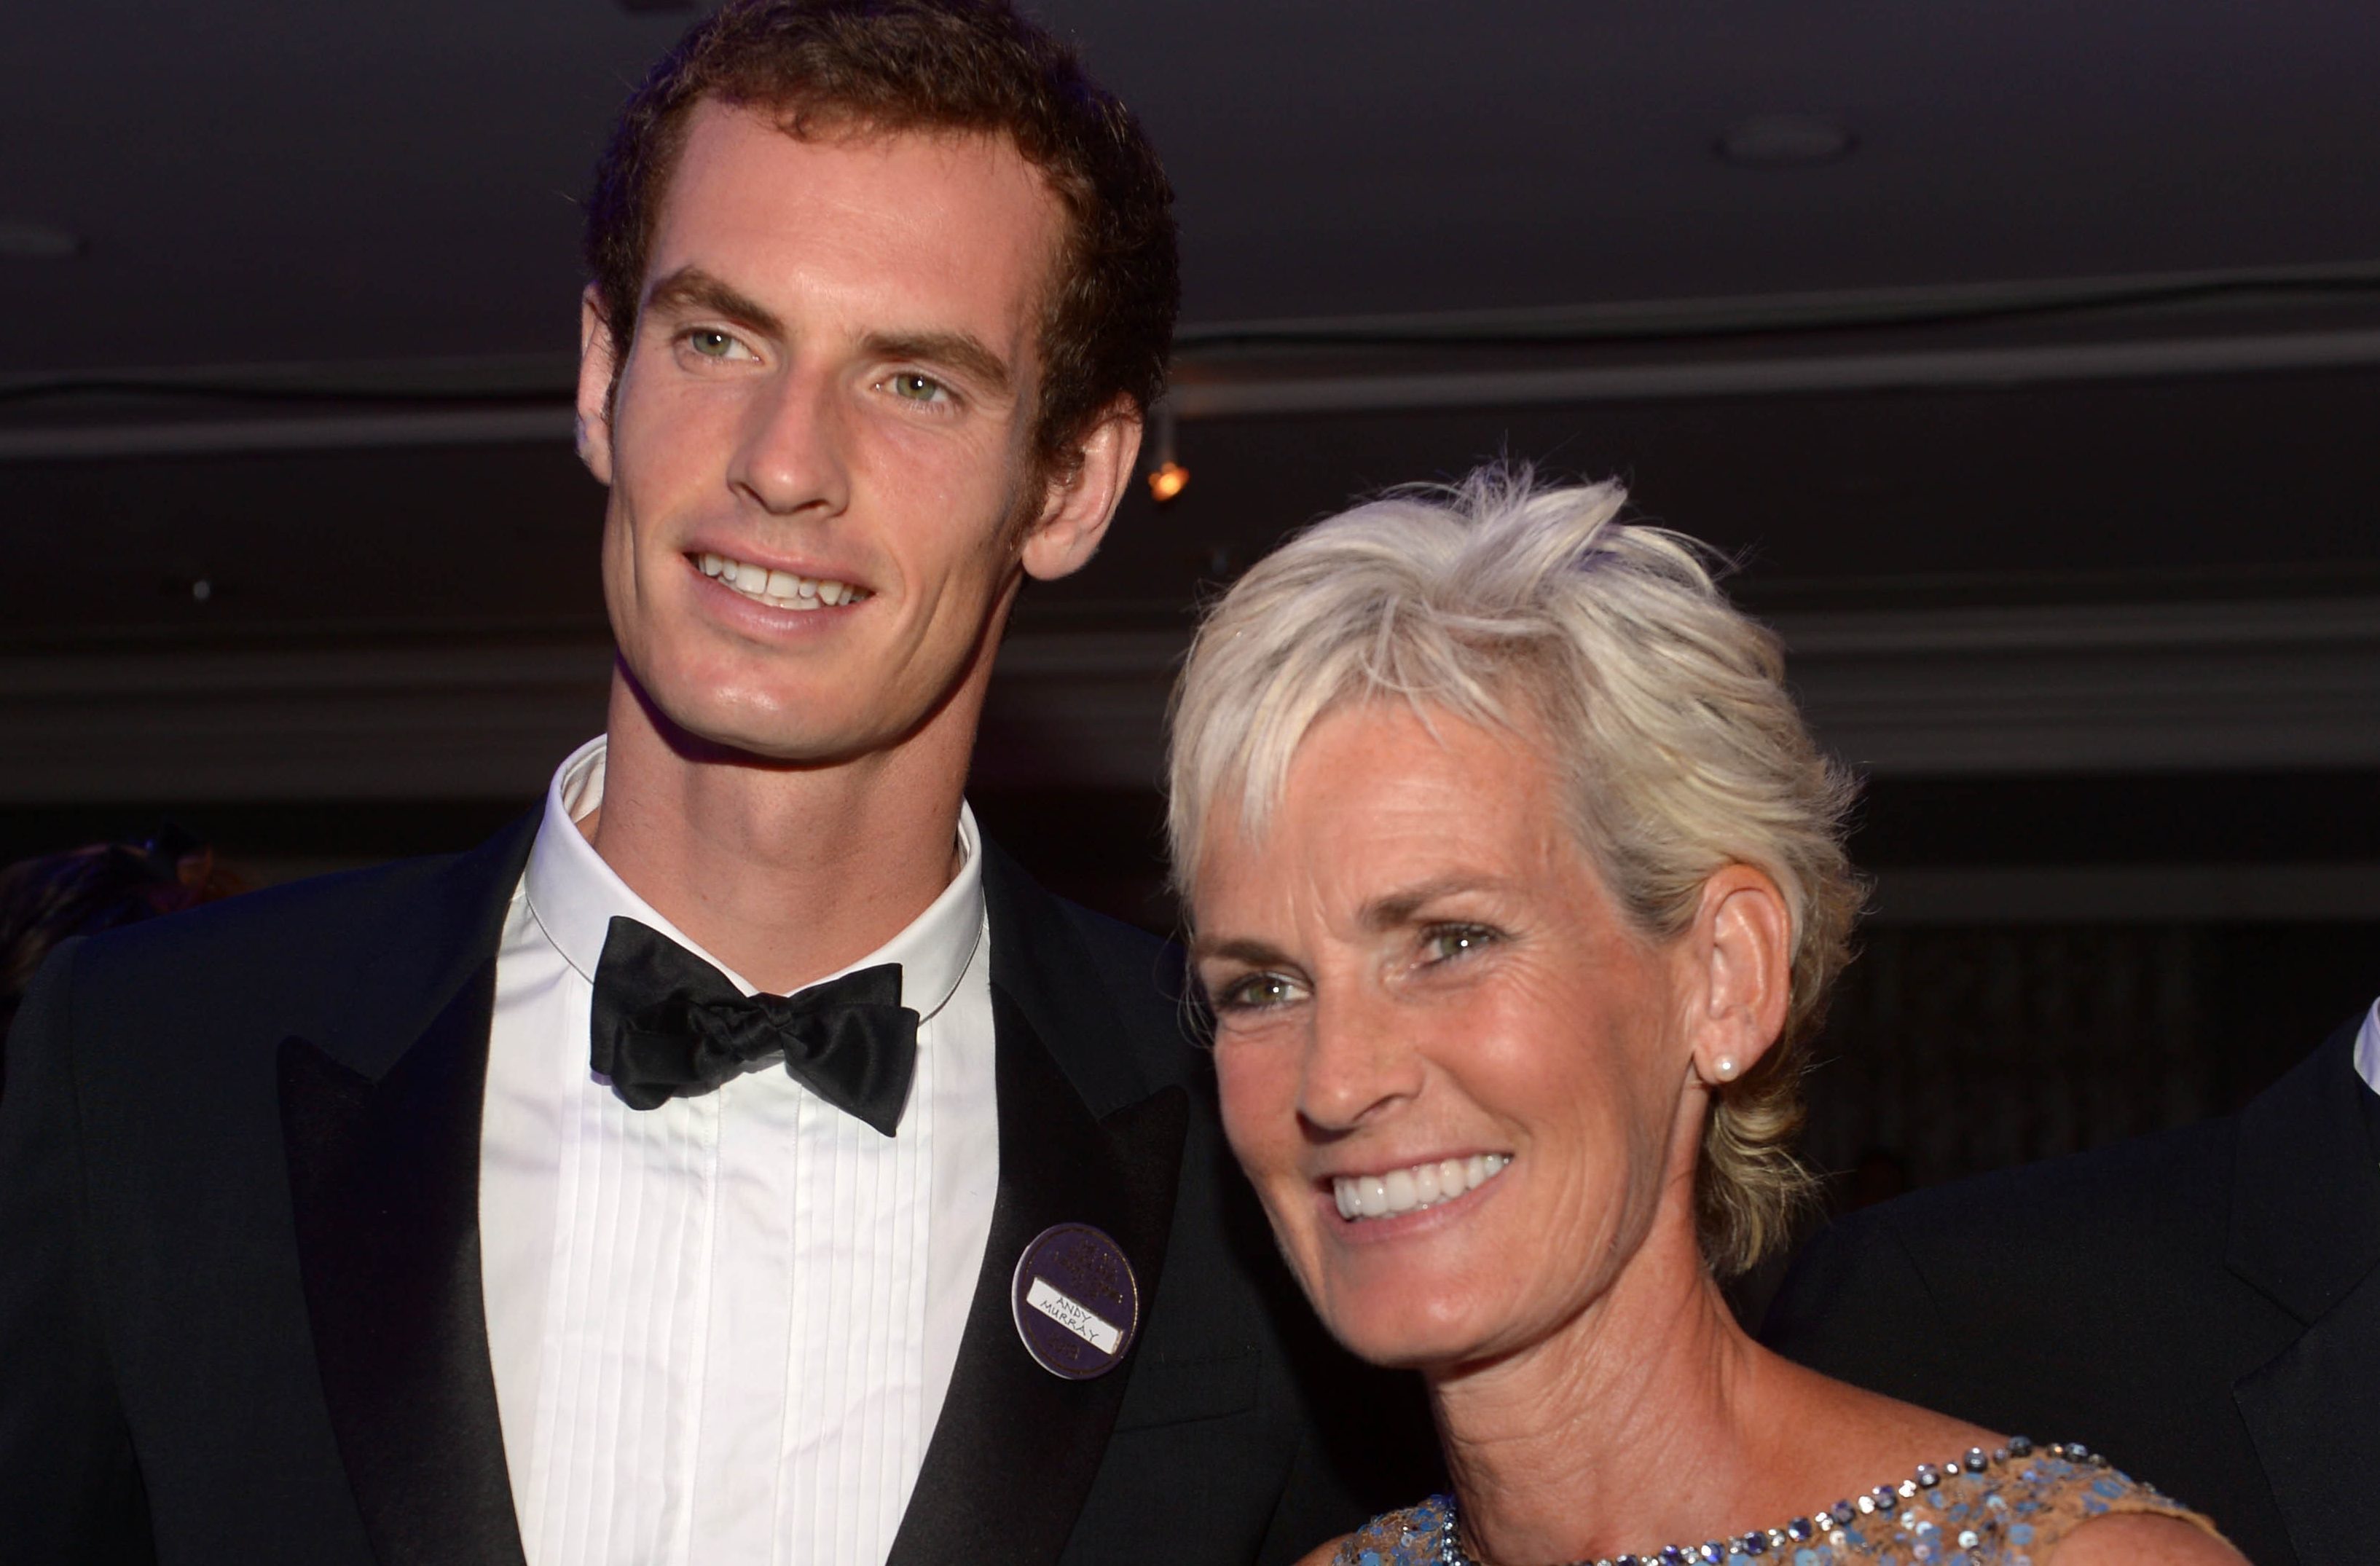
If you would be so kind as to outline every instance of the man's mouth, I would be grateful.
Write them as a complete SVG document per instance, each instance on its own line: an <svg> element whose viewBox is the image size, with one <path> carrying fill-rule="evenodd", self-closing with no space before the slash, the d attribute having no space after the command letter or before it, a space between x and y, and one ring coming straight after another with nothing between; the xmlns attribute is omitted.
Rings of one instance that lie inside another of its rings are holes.
<svg viewBox="0 0 2380 1566"><path fill-rule="evenodd" d="M782 609L807 611L849 605L872 596L868 590L839 580L810 577L745 563L706 552L696 558L701 571L750 599Z"/></svg>
<svg viewBox="0 0 2380 1566"><path fill-rule="evenodd" d="M1475 1190L1500 1173L1512 1162L1510 1155L1500 1153L1429 1161L1377 1174L1333 1177L1333 1195L1341 1216L1350 1221L1396 1216L1454 1199Z"/></svg>

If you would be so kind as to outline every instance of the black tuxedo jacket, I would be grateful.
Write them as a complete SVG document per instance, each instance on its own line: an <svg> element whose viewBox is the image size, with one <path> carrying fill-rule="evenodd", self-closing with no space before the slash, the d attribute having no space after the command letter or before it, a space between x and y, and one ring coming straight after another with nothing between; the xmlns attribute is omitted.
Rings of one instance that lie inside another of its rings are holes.
<svg viewBox="0 0 2380 1566"><path fill-rule="evenodd" d="M1804 1250L1768 1313L1762 1336L1773 1346L1828 1374L2007 1431L2082 1442L2213 1518L2259 1566L2364 1566L2380 1558L2380 1489L2364 1474L2380 1450L2380 1123L2350 1059L2356 1026L2350 1024L2236 1117L1912 1195L1845 1218Z"/></svg>
<svg viewBox="0 0 2380 1566"><path fill-rule="evenodd" d="M124 1560L446 1566L521 1560L481 1308L477 1206L479 1130L498 936L534 832L533 817L476 852L266 891L61 949L32 988L11 1035L0 1122L0 1556L11 1562ZM1410 1385L1357 1368L1312 1328L1215 1128L1202 1057L1183 1037L1177 952L1046 894L991 847L983 872L990 916L1002 1167L990 1242L953 1378L892 1555L895 1562L1281 1560L1420 1492L1427 1437ZM1026 1357L1011 1321L1010 1276L1022 1247L1043 1228L1070 1220L1097 1224L1123 1244L1144 1288L1144 1332L1123 1367L1098 1380L1064 1382Z"/></svg>

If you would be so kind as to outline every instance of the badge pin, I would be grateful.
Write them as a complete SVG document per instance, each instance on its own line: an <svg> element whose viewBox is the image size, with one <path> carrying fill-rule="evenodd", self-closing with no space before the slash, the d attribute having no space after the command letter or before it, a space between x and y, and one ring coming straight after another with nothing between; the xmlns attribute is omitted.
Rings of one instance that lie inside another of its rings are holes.
<svg viewBox="0 0 2380 1566"><path fill-rule="evenodd" d="M1137 1335L1140 1304L1136 1281L1123 1249L1102 1231L1086 1224L1066 1223L1045 1230L1025 1248L1014 1271L1012 1292L1013 1317L1025 1348L1043 1368L1065 1379L1083 1380L1101 1376L1120 1364Z"/></svg>

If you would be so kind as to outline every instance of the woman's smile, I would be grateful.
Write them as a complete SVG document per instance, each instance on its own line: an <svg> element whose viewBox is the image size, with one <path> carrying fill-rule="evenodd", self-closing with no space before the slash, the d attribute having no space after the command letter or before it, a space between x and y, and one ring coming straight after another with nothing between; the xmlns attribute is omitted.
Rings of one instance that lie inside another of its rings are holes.
<svg viewBox="0 0 2380 1566"><path fill-rule="evenodd" d="M1340 1217L1352 1221L1378 1220L1454 1202L1502 1172L1512 1160L1507 1153L1493 1153L1425 1159L1414 1164L1388 1169L1382 1173L1330 1176L1329 1184Z"/></svg>

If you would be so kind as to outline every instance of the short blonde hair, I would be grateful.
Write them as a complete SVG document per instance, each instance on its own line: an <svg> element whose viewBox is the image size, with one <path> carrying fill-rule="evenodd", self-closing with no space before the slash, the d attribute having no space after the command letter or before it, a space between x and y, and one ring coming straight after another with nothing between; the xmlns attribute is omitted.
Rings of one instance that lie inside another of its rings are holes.
<svg viewBox="0 0 2380 1566"><path fill-rule="evenodd" d="M1259 835L1304 737L1326 711L1384 697L1542 736L1573 807L1576 834L1625 916L1650 939L1673 939L1694 920L1706 879L1730 863L1755 866L1777 885L1791 917L1788 1018L1779 1040L1749 1073L1716 1087L1696 1177L1697 1229L1706 1260L1721 1278L1746 1270L1782 1241L1814 1183L1789 1146L1803 1119L1803 1062L1864 892L1842 845L1853 782L1816 747L1785 686L1782 644L1730 603L1693 540L1620 518L1626 494L1617 484L1539 487L1526 467L1488 467L1454 486L1398 492L1314 525L1245 574L1204 617L1172 699L1168 827L1176 882L1187 897L1209 811L1234 796L1245 833Z"/></svg>

